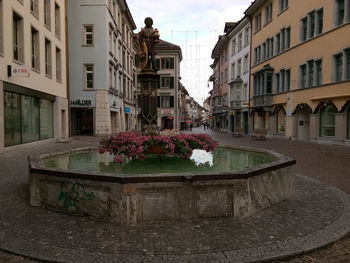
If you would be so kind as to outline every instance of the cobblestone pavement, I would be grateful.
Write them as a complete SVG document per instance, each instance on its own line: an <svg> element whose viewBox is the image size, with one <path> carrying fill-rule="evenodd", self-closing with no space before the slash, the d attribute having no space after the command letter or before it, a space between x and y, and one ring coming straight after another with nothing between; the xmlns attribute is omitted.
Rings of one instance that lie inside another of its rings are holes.
<svg viewBox="0 0 350 263"><path fill-rule="evenodd" d="M74 138L71 143L49 143L7 152L0 155L0 200L4 213L0 218L0 228L10 228L6 222L11 222L11 232L6 234L19 237L26 241L23 245L23 251L30 255L33 248L24 244L32 243L35 247L36 239L41 240L36 243L43 246L43 254L51 252L49 247L44 247L54 241L62 241L61 248L74 248L79 249L80 242L84 242L88 250L80 252L79 256L83 256L89 250L95 250L99 253L107 251L112 254L116 247L126 253L131 249L141 251L150 256L146 262L169 262L156 257L152 257L152 253L157 254L156 248L173 256L173 262L181 262L181 256L176 256L176 251L180 252L186 248L190 248L187 254L205 252L214 252L226 247L232 248L232 240L239 235L240 243L233 244L237 248L241 248L258 241L267 244L272 243L274 239L284 239L281 235L298 236L295 222L285 222L286 218L274 216L279 212L272 209L267 210L246 222L239 222L241 231L227 230L232 221L224 219L219 222L205 221L179 224L173 227L154 225L147 226L147 231L127 230L109 225L102 222L95 222L37 208L28 208L27 166L25 160L27 154L62 150L73 147L79 147L96 144L99 138L89 137ZM328 183L350 194L350 148L335 146L311 144L281 140L254 141L246 137L240 138L233 138L228 134L207 131L210 135L223 144L247 146L271 149L293 158L297 160L296 172ZM285 213L291 213L291 206L303 217L304 225L309 226L311 231L326 225L340 212L341 205L328 189L320 192L320 196L327 196L325 200L319 199L310 200L309 204L301 209L300 202L308 198L308 194L316 190L312 184L299 180L300 191L297 198L277 208ZM327 248L301 256L278 262L350 262L350 235L341 240ZM12 255L5 252L0 252L0 262L17 262L34 263L35 261ZM246 235L251 228L259 223L261 227L250 236ZM169 236L176 241L173 247L165 247L167 240ZM203 258L200 262L218 262L208 256ZM230 255L225 254L221 262L232 262ZM221 233L220 239L215 240L215 233ZM100 244L104 238L103 246L96 248L96 244ZM194 129L193 132L203 132L203 129ZM133 262L142 262L135 256ZM184 254L182 262L189 260ZM283 235L278 229L284 228ZM323 208L318 210L313 208L318 206ZM14 160L18 161L18 165L14 165ZM85 230L76 232L77 228ZM11 244L17 247L22 244ZM90 236L90 244L86 240ZM57 259L63 260L58 255ZM109 262L107 257L105 262Z"/></svg>

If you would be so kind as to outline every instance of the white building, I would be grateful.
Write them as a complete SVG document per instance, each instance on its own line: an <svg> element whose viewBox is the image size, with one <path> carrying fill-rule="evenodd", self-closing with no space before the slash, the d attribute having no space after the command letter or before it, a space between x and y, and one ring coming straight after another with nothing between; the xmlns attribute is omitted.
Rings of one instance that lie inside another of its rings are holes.
<svg viewBox="0 0 350 263"><path fill-rule="evenodd" d="M238 128L243 129L244 133L248 134L249 111L248 107L249 103L249 78L250 56L250 33L251 27L248 18L245 17L235 24L227 34L229 41L229 52L230 56L229 61L229 82L230 86L229 91L229 99L230 103L229 116L229 131L233 132Z"/></svg>
<svg viewBox="0 0 350 263"><path fill-rule="evenodd" d="M133 37L132 30L137 29L125 0L68 0L69 61L70 81L71 127L72 135L85 134L104 135L127 130L135 130L137 114L135 107L134 91L135 91L136 76L134 64Z"/></svg>
<svg viewBox="0 0 350 263"><path fill-rule="evenodd" d="M180 78L180 63L182 59L182 55L181 48L178 46L160 39L156 46L156 62L159 69L158 73L160 76L160 81L157 93L158 115L157 126L163 129L180 129L180 93L179 91L181 88L179 84Z"/></svg>
<svg viewBox="0 0 350 263"><path fill-rule="evenodd" d="M68 108L66 74L66 59L65 0L46 1L38 0L26 1L0 0L0 152L17 145L52 139L63 139L68 137Z"/></svg>

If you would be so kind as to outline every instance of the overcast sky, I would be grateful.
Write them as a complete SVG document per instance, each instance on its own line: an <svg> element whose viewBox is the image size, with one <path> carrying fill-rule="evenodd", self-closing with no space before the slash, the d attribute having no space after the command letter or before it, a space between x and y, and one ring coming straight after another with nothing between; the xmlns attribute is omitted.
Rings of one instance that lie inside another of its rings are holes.
<svg viewBox="0 0 350 263"><path fill-rule="evenodd" d="M183 58L181 65L181 81L194 99L201 104L208 95L211 85L208 88L208 80L213 70L208 66L212 63L211 52L219 36L223 31L225 22L234 22L239 20L243 17L243 13L251 3L251 0L163 0L159 1L149 0L127 0L132 15L137 26L137 33L144 25L144 18L149 16L153 18L154 22L153 27L158 28L160 33L161 39L171 42L180 46L182 50Z"/></svg>

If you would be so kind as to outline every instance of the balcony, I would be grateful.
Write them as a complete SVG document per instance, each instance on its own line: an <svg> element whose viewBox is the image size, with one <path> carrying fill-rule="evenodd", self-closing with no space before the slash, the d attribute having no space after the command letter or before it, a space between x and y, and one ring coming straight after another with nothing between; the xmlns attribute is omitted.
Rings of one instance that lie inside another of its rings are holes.
<svg viewBox="0 0 350 263"><path fill-rule="evenodd" d="M262 107L271 106L272 104L272 95L270 94L267 94L263 95L255 96L253 97L254 103L253 107Z"/></svg>

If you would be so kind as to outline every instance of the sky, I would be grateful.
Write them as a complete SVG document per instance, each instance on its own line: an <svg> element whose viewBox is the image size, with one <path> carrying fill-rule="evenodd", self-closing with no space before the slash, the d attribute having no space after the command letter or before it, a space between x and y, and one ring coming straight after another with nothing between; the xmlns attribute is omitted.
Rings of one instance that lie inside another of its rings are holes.
<svg viewBox="0 0 350 263"><path fill-rule="evenodd" d="M183 59L180 65L180 70L181 82L185 86L189 93L198 103L202 104L212 86L208 81L213 69L209 68L212 63L211 54L219 35L223 34L225 22L235 22L239 20L244 16L244 12L253 0L163 0L159 1L151 0L126 0L137 27L135 32L139 32L144 25L144 19L151 16L154 22L153 27L159 30L161 39L179 45L182 50Z"/></svg>

